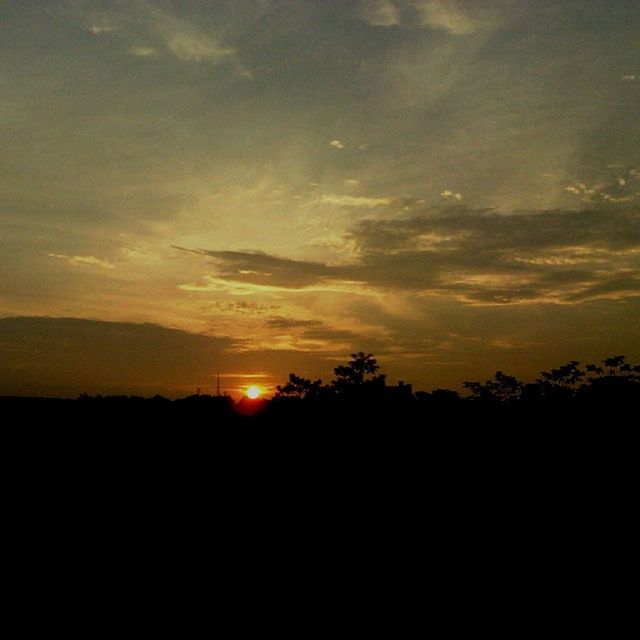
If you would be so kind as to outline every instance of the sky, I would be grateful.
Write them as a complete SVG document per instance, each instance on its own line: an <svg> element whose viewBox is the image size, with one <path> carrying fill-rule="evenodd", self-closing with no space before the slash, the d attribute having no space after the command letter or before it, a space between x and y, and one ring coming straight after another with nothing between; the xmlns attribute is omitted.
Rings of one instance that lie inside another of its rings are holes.
<svg viewBox="0 0 640 640"><path fill-rule="evenodd" d="M73 1L4 0L0 12L0 394L161 393L171 396L214 391L218 373L223 388L233 394L252 383L271 390L292 372L329 381L333 368L357 351L374 352L392 384L401 378L419 389L459 388L463 380L485 379L498 370L527 379L569 360L594 361L622 353L640 362L640 4L635 0L181 0Z"/></svg>

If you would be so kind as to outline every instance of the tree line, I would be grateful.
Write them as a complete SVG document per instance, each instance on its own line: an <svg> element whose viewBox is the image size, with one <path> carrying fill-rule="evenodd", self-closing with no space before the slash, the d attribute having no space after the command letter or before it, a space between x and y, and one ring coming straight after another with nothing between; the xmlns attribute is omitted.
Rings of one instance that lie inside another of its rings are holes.
<svg viewBox="0 0 640 640"><path fill-rule="evenodd" d="M601 364L582 364L575 360L541 373L534 382L526 383L500 371L496 372L492 379L484 381L463 381L463 387L469 393L465 399L456 391L448 389L437 389L431 392L404 393L395 397L423 401L453 402L465 400L472 403L509 405L520 402L557 402L589 397L621 396L637 394L640 389L640 366L629 363L623 354L604 359ZM386 375L380 373L377 359L370 353L359 352L351 354L349 363L334 368L335 378L325 385L321 379L311 380L291 372L286 383L276 387L275 399L293 399L307 401L334 398L379 397L388 399Z"/></svg>

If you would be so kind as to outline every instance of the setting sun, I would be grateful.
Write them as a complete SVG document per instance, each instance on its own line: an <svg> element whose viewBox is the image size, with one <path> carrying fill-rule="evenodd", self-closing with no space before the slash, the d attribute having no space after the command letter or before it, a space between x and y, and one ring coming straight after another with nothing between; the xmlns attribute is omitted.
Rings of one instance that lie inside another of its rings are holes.
<svg viewBox="0 0 640 640"><path fill-rule="evenodd" d="M259 398L262 394L262 390L257 386L254 385L249 387L246 391L246 396L251 399L255 399Z"/></svg>

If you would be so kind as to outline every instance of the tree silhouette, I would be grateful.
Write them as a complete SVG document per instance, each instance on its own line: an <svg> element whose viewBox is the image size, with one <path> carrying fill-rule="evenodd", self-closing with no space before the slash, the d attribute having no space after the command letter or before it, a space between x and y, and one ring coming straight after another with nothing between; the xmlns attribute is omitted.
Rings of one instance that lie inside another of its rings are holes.
<svg viewBox="0 0 640 640"><path fill-rule="evenodd" d="M290 373L288 382L284 385L277 385L275 397L281 398L283 397L304 399L308 398L317 397L320 393L322 389L322 380L320 379L314 381L298 376L294 373Z"/></svg>
<svg viewBox="0 0 640 640"><path fill-rule="evenodd" d="M558 368L542 372L540 382L541 384L563 389L572 389L580 380L584 378L585 374L579 367L580 361L571 361L566 364Z"/></svg>
<svg viewBox="0 0 640 640"><path fill-rule="evenodd" d="M630 392L637 388L640 383L640 366L628 364L624 355L609 357L603 361L604 368L593 364L586 365L586 371L594 375L588 378L589 389L600 394L605 393L618 392L621 390L627 390L624 392Z"/></svg>
<svg viewBox="0 0 640 640"><path fill-rule="evenodd" d="M286 384L276 387L276 399L294 398L301 401L299 408L308 407L309 411L351 411L374 407L376 412L399 406L395 401L398 397L415 399L416 415L432 412L436 415L452 411L463 411L469 406L488 415L515 415L519 410L522 416L535 415L536 410L544 411L547 417L578 415L582 412L590 413L595 407L636 406L640 395L640 366L631 365L623 355L606 358L601 365L591 364L582 367L578 360L572 360L558 367L543 371L535 382L525 384L513 376L497 371L493 378L484 382L467 381L462 384L471 394L463 399L456 391L437 389L430 393L419 391L413 394L407 385L408 394L396 394L400 387L386 388L386 375L379 373L379 365L373 354L362 352L352 353L349 361L334 368L335 378L327 386L319 379L314 381L291 373ZM509 407L509 413L503 413L500 407ZM289 403L282 403L281 407L287 407Z"/></svg>
<svg viewBox="0 0 640 640"><path fill-rule="evenodd" d="M603 361L603 364L610 369L610 375L618 375L620 371L627 370L628 366L625 362L625 355L619 355L608 358Z"/></svg>
<svg viewBox="0 0 640 640"><path fill-rule="evenodd" d="M594 376L588 378L589 384L594 384L602 380L613 380L611 379L623 380L627 382L640 382L640 365L632 365L626 361L625 355L613 356L615 357L606 358L603 362L604 368L595 364L590 364L586 365L586 371Z"/></svg>
<svg viewBox="0 0 640 640"><path fill-rule="evenodd" d="M519 399L522 391L522 383L516 378L497 371L493 380L487 380L484 384L479 382L471 381L467 381L463 382L463 386L471 392L471 398L476 401L495 402L513 402Z"/></svg>
<svg viewBox="0 0 640 640"><path fill-rule="evenodd" d="M541 372L541 377L536 381L540 397L552 402L563 402L571 400L575 395L577 386L585 377L585 372L580 367L580 362L573 360L559 367Z"/></svg>
<svg viewBox="0 0 640 640"><path fill-rule="evenodd" d="M358 352L351 355L351 361L346 365L341 365L333 369L337 379L331 382L333 387L339 394L355 387L360 387L364 385L377 385L384 386L386 381L386 374L380 374L376 375L379 369L379 365L371 353Z"/></svg>
<svg viewBox="0 0 640 640"><path fill-rule="evenodd" d="M371 353L358 352L351 354L351 360L346 364L335 367L334 372L337 378L328 385L323 385L321 379L313 381L291 372L286 384L276 386L275 398L293 398L304 400L315 398L322 398L327 399L331 396L351 395L358 390L367 389L371 390L385 386L386 380L386 374L378 374L379 368L377 361Z"/></svg>
<svg viewBox="0 0 640 640"><path fill-rule="evenodd" d="M604 374L604 370L600 366L593 364L587 364L585 368L588 373L593 373L599 376L603 375Z"/></svg>

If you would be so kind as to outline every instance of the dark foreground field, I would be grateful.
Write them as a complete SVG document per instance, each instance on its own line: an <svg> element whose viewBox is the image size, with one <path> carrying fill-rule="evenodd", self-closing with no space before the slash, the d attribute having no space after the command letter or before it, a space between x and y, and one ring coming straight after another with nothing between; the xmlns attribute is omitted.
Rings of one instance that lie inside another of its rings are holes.
<svg viewBox="0 0 640 640"><path fill-rule="evenodd" d="M213 397L177 402L123 398L63 400L0 398L3 420L0 439L10 549L20 549L19 584L35 574L49 594L58 588L58 576L74 575L81 585L106 575L137 603L140 580L166 590L168 576L178 575L169 592L205 578L228 592L231 599L245 597L249 582L270 595L279 579L288 580L295 590L309 582L330 585L330 592L350 603L355 583L360 595L374 591L389 603L399 583L405 605L423 594L413 583L423 582L450 608L452 595L469 589L475 602L500 590L500 609L524 607L523 589L544 590L543 599L560 602L565 611L568 579L573 593L590 593L613 580L614 568L626 566L633 527L637 466L637 398L629 396L625 404L565 402L515 406L457 401L440 405L430 400L381 405L347 402L323 403L290 401L254 406L253 416ZM198 599L209 594L198 585Z"/></svg>
<svg viewBox="0 0 640 640"><path fill-rule="evenodd" d="M164 459L174 465L190 465L188 461L225 464L233 455L253 456L268 465L269 459L288 459L293 463L324 458L374 466L378 463L401 466L404 459L419 469L465 465L479 469L493 463L505 465L561 459L567 464L580 464L595 455L604 464L609 456L626 456L636 449L629 446L636 433L640 395L635 386L623 395L509 403L426 397L399 402L376 402L369 399L300 400L288 398L276 400L233 403L228 397L195 396L174 402L163 398L105 397L71 399L23 398L0 397L0 409L4 417L2 431L5 455L13 442L46 456L80 459L138 459L139 464L162 465Z"/></svg>

